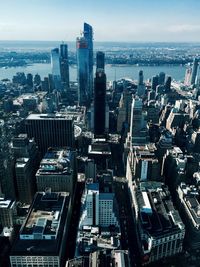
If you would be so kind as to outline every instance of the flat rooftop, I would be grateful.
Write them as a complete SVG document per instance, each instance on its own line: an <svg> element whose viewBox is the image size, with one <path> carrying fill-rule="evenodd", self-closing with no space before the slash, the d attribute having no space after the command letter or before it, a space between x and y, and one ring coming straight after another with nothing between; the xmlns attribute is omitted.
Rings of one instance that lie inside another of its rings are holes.
<svg viewBox="0 0 200 267"><path fill-rule="evenodd" d="M178 191L182 191L183 197L182 195L182 199L187 207L191 217L192 217L195 223L199 228L200 224L200 196L199 185L195 186L196 185L186 185L185 183L181 183L181 184L179 187Z"/></svg>
<svg viewBox="0 0 200 267"><path fill-rule="evenodd" d="M14 201L10 199L2 198L0 198L0 210L2 208L6 209L5 208L7 209L12 208L12 207L14 203Z"/></svg>
<svg viewBox="0 0 200 267"><path fill-rule="evenodd" d="M156 182L143 182L140 184L140 188L137 192L137 201L140 212L140 218L142 225L143 229L153 236L159 236L163 234L172 233L177 231L184 227L183 223L178 213L175 209L172 202L169 190L164 184Z"/></svg>
<svg viewBox="0 0 200 267"><path fill-rule="evenodd" d="M44 157L41 161L40 166L38 170L36 175L58 174L71 174L72 171L71 166L72 152L69 150L65 149L59 150L61 149L51 149L46 153Z"/></svg>
<svg viewBox="0 0 200 267"><path fill-rule="evenodd" d="M70 115L65 113L58 113L54 114L31 114L25 119L28 120L73 120L74 115Z"/></svg>
<svg viewBox="0 0 200 267"><path fill-rule="evenodd" d="M66 221L68 210L69 202L70 198L69 193L64 192L54 193L49 192L45 193L43 192L37 192L34 199L25 222L20 231L20 235L14 244L13 249L12 247L11 255L58 255L63 237L63 232Z"/></svg>

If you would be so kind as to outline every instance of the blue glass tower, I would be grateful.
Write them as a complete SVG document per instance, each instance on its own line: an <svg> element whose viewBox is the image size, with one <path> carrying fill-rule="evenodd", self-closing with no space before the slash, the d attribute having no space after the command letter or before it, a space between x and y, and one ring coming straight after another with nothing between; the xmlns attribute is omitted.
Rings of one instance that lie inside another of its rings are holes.
<svg viewBox="0 0 200 267"><path fill-rule="evenodd" d="M67 87L65 88L69 88L69 71L68 54L68 45L63 43L60 46L60 68L61 76L61 80L64 84Z"/></svg>
<svg viewBox="0 0 200 267"><path fill-rule="evenodd" d="M87 41L85 37L80 37L82 38L77 38L77 43L76 41L77 49L77 68L78 88L78 102L80 106L82 105L86 105L87 107L89 100L90 102L89 80L89 60L88 62L89 54L88 45Z"/></svg>
<svg viewBox="0 0 200 267"><path fill-rule="evenodd" d="M89 79L88 83L89 89L88 87L89 97L89 101L91 101L91 99L93 96L93 30L92 26L86 23L84 23L84 31L83 31L85 39L87 40L88 48L88 55L89 73Z"/></svg>

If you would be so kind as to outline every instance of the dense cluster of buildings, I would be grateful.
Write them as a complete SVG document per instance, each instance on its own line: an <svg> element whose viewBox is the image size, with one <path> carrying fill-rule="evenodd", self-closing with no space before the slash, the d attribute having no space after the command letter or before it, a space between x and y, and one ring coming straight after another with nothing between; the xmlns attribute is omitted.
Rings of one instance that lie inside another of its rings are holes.
<svg viewBox="0 0 200 267"><path fill-rule="evenodd" d="M70 82L69 73L68 46L63 43L57 48L51 50L51 59L52 73L41 82L40 75L35 75L19 73L14 76L12 82L6 81L0 85L0 230L1 267L20 267L119 266L162 265L163 261L174 260L179 258L184 267L189 259L183 256L184 250L194 259L195 250L200 249L200 194L199 189L200 175L200 87L198 72L198 58L195 58L192 69L187 71L184 87L163 72L154 76L151 81L145 82L142 69L138 74L137 82L131 79L122 79L109 84L106 79L105 66L105 54L99 50L96 55L96 70L93 74L93 28L84 22L83 34L76 39L77 59L77 83Z"/></svg>

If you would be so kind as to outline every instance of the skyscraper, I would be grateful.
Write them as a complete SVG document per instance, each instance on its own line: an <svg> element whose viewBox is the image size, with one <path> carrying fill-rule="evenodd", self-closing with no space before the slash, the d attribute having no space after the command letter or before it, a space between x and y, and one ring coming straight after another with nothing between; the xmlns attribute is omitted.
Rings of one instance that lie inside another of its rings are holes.
<svg viewBox="0 0 200 267"><path fill-rule="evenodd" d="M106 76L103 70L102 69L98 69L96 73L95 81L94 98L94 134L97 135L101 135L105 134L105 127L106 107Z"/></svg>
<svg viewBox="0 0 200 267"><path fill-rule="evenodd" d="M165 90L166 94L168 92L170 92L171 88L171 79L172 81L171 76L167 76L165 83Z"/></svg>
<svg viewBox="0 0 200 267"><path fill-rule="evenodd" d="M137 93L139 96L143 96L145 93L145 85L143 81L144 79L143 72L141 69L139 72L138 85L137 89Z"/></svg>
<svg viewBox="0 0 200 267"><path fill-rule="evenodd" d="M144 80L143 72L141 69L139 72L139 76L138 85L143 85L143 78Z"/></svg>
<svg viewBox="0 0 200 267"><path fill-rule="evenodd" d="M63 43L60 46L60 68L61 76L61 80L64 84L67 87L65 88L69 88L69 70L68 53L68 45Z"/></svg>
<svg viewBox="0 0 200 267"><path fill-rule="evenodd" d="M142 99L138 97L134 97L136 98L133 98L131 109L131 117L130 130L130 134L132 142L134 145L143 143L144 144L146 143L147 135L146 123L145 116L147 114L144 114L142 109L143 107Z"/></svg>
<svg viewBox="0 0 200 267"><path fill-rule="evenodd" d="M104 69L105 67L105 54L103 52L99 51L96 53L96 69Z"/></svg>
<svg viewBox="0 0 200 267"><path fill-rule="evenodd" d="M88 55L89 73L89 90L88 88L89 94L89 99L91 102L91 98L93 95L93 30L92 26L86 23L84 23L84 36L87 41L88 47Z"/></svg>
<svg viewBox="0 0 200 267"><path fill-rule="evenodd" d="M158 84L158 75L154 76L153 75L152 82L152 88L151 86L152 90L156 91L156 88Z"/></svg>
<svg viewBox="0 0 200 267"><path fill-rule="evenodd" d="M198 59L196 58L194 58L192 70L191 79L191 85L195 84L196 76L197 76L198 64Z"/></svg>
<svg viewBox="0 0 200 267"><path fill-rule="evenodd" d="M60 90L61 88L61 79L60 62L59 49L57 48L51 50L51 65L53 80L55 89Z"/></svg>
<svg viewBox="0 0 200 267"><path fill-rule="evenodd" d="M164 85L165 79L165 73L164 72L161 72L159 73L158 82L159 85Z"/></svg>
<svg viewBox="0 0 200 267"><path fill-rule="evenodd" d="M69 115L58 113L56 114L32 114L27 117L25 121L25 127L28 137L34 137L40 151L43 155L49 147L61 147L66 146L73 147L74 143L74 132L73 115Z"/></svg>
<svg viewBox="0 0 200 267"><path fill-rule="evenodd" d="M190 86L192 71L192 69L191 68L187 68L185 74L184 84L187 86Z"/></svg>
<svg viewBox="0 0 200 267"><path fill-rule="evenodd" d="M81 38L77 38L77 43L76 41L77 49L77 64L78 92L78 101L79 105L87 105L89 100L89 64L88 60L89 56L88 44L86 38L82 37Z"/></svg>

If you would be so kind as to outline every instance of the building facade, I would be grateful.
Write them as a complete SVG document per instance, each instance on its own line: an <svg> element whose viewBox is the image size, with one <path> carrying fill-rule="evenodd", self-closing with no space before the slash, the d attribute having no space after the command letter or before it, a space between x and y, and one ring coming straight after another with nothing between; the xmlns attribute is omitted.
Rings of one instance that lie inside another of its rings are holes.
<svg viewBox="0 0 200 267"><path fill-rule="evenodd" d="M48 192L44 193L38 192L35 197L29 210L29 212L25 222L21 228L20 233L12 248L10 255L10 261L11 267L45 267L49 266L56 267L61 267L65 265L64 256L66 252L66 239L68 234L69 220L70 222L71 204L69 194L64 192L56 193Z"/></svg>
<svg viewBox="0 0 200 267"><path fill-rule="evenodd" d="M57 113L55 114L32 114L27 117L25 123L25 129L28 137L32 138L34 137L36 143L40 151L44 155L49 147L74 147L74 129L73 116L69 115L65 113Z"/></svg>

